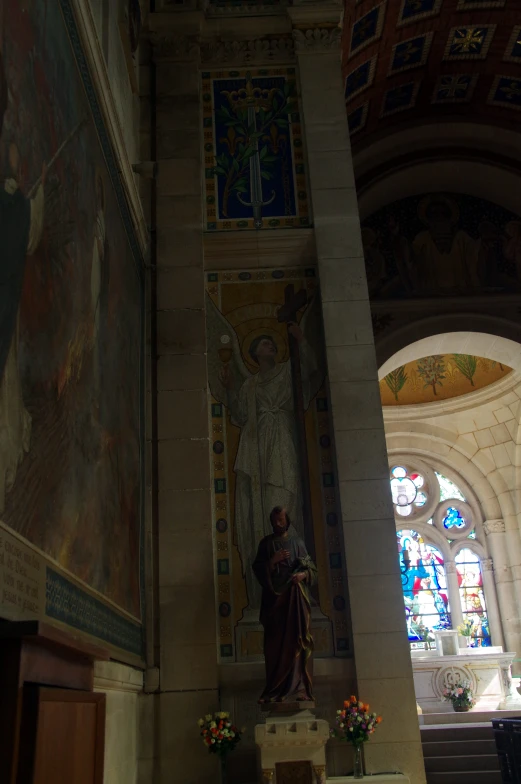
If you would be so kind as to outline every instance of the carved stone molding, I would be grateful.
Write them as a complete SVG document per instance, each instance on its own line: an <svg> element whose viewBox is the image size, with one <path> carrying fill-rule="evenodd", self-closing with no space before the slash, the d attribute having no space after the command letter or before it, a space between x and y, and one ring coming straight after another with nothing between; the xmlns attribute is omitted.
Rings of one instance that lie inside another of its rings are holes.
<svg viewBox="0 0 521 784"><path fill-rule="evenodd" d="M490 558L486 559L482 559L481 562L481 567L483 571L493 571L493 560Z"/></svg>
<svg viewBox="0 0 521 784"><path fill-rule="evenodd" d="M438 672L434 674L432 686L434 692L438 697L443 698L443 693L445 688L450 688L461 682L468 682L473 693L477 691L477 681L474 672L468 667L457 665L451 665L446 667L441 668Z"/></svg>
<svg viewBox="0 0 521 784"><path fill-rule="evenodd" d="M282 36L271 38L262 38L250 40L223 40L205 41L201 43L201 61L205 64L238 64L247 65L251 63L268 64L273 63L290 62L294 61L294 43L290 36Z"/></svg>
<svg viewBox="0 0 521 784"><path fill-rule="evenodd" d="M491 520L486 520L484 523L484 531L487 536L494 533L502 533L506 530L505 526L505 522L501 519L493 519Z"/></svg>
<svg viewBox="0 0 521 784"><path fill-rule="evenodd" d="M452 561L446 561L444 564L446 574L452 574L456 573L456 566L454 562Z"/></svg>
<svg viewBox="0 0 521 784"><path fill-rule="evenodd" d="M150 39L153 49L154 60L182 62L198 60L200 52L200 42L198 36L178 36L170 34L163 34L155 32L150 32Z"/></svg>
<svg viewBox="0 0 521 784"><path fill-rule="evenodd" d="M341 39L341 30L338 26L322 28L317 27L305 30L297 29L293 29L293 37L297 53L321 53L335 51L340 51Z"/></svg>

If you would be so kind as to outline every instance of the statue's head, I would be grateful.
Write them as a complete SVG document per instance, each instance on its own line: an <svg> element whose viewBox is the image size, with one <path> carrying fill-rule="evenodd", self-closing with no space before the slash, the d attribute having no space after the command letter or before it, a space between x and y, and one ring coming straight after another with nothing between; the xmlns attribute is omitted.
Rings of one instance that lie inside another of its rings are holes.
<svg viewBox="0 0 521 784"><path fill-rule="evenodd" d="M281 506L275 506L270 513L270 520L274 533L279 534L285 533L289 528L291 521L285 508Z"/></svg>
<svg viewBox="0 0 521 784"><path fill-rule="evenodd" d="M277 346L273 338L269 335L259 335L254 339L250 345L248 353L253 361L259 364L260 358L268 358L275 359L278 351Z"/></svg>

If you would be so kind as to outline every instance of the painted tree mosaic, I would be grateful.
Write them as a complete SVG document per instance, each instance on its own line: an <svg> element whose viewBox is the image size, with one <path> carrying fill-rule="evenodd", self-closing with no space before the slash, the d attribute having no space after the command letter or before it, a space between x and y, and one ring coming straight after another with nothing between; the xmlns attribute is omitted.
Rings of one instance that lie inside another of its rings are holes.
<svg viewBox="0 0 521 784"><path fill-rule="evenodd" d="M380 382L380 390L382 406L410 405L438 401L460 396L485 387L503 378L511 372L511 368L496 361L481 357L458 353L454 354L431 355L400 366L389 373Z"/></svg>

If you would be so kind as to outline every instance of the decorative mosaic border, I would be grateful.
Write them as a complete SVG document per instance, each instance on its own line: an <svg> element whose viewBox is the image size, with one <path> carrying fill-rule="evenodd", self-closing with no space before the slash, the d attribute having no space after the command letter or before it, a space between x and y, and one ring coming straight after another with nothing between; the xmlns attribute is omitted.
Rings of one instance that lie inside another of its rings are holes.
<svg viewBox="0 0 521 784"><path fill-rule="evenodd" d="M143 627L125 618L57 572L47 565L46 570L46 616L52 618L80 631L88 634L135 655L141 658L143 651Z"/></svg>
<svg viewBox="0 0 521 784"><path fill-rule="evenodd" d="M246 77L246 73L250 73L252 78L284 76L293 86L294 94L298 96L296 68L292 67L249 68L208 71L202 72L202 96L203 134L205 170L206 231L250 230L255 228L253 217L225 220L219 218L217 212L217 200L218 192L216 175L214 171L216 145L214 115L214 100L212 82L216 79L238 79ZM292 115L291 134L296 215L265 218L265 229L292 228L310 227L311 223L308 196L308 187L300 104L297 112Z"/></svg>
<svg viewBox="0 0 521 784"><path fill-rule="evenodd" d="M216 590L216 610L218 621L219 650L221 662L240 661L237 649L234 623L234 600L232 588L232 554L233 547L232 532L227 513L230 508L226 448L226 418L223 404L210 397L210 421L212 444L212 505L214 516L214 531ZM348 604L342 541L342 527L338 508L330 407L327 395L323 393L315 398L316 414L316 435L320 450L320 466L322 505L325 514L324 539L329 568L329 583L331 599L331 615L333 634L334 654L340 657L349 655L351 650L347 612ZM318 288L317 271L314 267L285 269L206 272L206 291L214 299L219 292L219 284L281 280L308 279L307 288L310 293Z"/></svg>

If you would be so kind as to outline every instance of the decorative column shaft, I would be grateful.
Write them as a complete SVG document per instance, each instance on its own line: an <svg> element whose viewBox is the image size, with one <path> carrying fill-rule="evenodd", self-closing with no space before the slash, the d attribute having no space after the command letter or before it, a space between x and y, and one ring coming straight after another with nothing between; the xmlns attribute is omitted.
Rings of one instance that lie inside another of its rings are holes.
<svg viewBox="0 0 521 784"><path fill-rule="evenodd" d="M449 596L451 620L453 630L463 623L463 616L459 594L459 586L457 573L455 564L452 560L445 563L445 569L447 580Z"/></svg>
<svg viewBox="0 0 521 784"><path fill-rule="evenodd" d="M482 576L490 631L492 643L494 645L503 645L503 636L494 580L494 571L493 560L489 558L481 561Z"/></svg>
<svg viewBox="0 0 521 784"><path fill-rule="evenodd" d="M416 784L423 784L425 779L412 672L396 546L395 526L388 476L388 463L356 192L341 74L339 10L330 5L328 16L318 3L305 8L290 8L299 70L323 311L344 537L355 660L359 697L386 718L366 750L367 769L373 773L401 769ZM323 14L315 23L309 22L313 12Z"/></svg>
<svg viewBox="0 0 521 784"><path fill-rule="evenodd" d="M494 581L499 608L499 612L507 650L521 652L521 626L512 572L509 561L505 524L502 519L492 519L484 521L484 529L487 539L488 548L494 562ZM485 597L488 603L488 596Z"/></svg>

